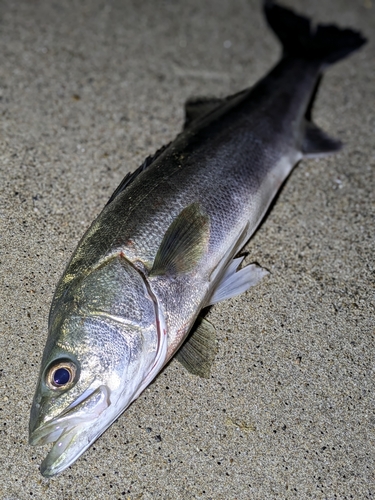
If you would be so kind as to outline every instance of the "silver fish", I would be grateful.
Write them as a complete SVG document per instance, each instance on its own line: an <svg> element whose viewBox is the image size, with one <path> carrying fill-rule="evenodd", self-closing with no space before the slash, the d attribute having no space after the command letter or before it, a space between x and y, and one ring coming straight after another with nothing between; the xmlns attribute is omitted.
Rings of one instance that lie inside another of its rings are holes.
<svg viewBox="0 0 375 500"><path fill-rule="evenodd" d="M238 270L242 258L235 257L258 226L278 191L297 163L303 158L337 151L342 145L314 125L311 119L311 109L323 69L362 46L365 40L358 32L329 25L312 28L310 21L270 1L264 3L266 18L282 43L284 52L280 62L256 86L222 100L188 102L184 130L173 142L159 151L132 174L127 175L81 240L56 289L49 316L49 332L30 418L30 441L32 445L55 443L40 467L43 476L53 476L70 466L143 391L175 353L189 370L203 376L208 375L215 349L214 328L198 314L205 307L243 292L258 282L268 272L253 264Z"/></svg>

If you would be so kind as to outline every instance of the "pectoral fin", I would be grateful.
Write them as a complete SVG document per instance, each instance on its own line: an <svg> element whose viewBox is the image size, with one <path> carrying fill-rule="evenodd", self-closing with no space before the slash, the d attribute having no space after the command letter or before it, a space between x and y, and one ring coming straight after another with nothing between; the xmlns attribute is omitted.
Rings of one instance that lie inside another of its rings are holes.
<svg viewBox="0 0 375 500"><path fill-rule="evenodd" d="M214 326L209 322L199 316L190 334L185 342L175 356L188 371L203 378L209 378L210 370L216 354L216 334Z"/></svg>
<svg viewBox="0 0 375 500"><path fill-rule="evenodd" d="M174 276L180 274L191 272L198 263L207 247L210 231L209 217L201 212L198 204L194 203L182 210L182 211L172 223L168 229L162 241L158 251L151 271L149 276L169 275Z"/></svg>
<svg viewBox="0 0 375 500"><path fill-rule="evenodd" d="M267 270L255 264L251 264L238 271L237 270L244 257L233 259L228 266L218 286L214 291L207 303L206 306L212 305L223 300L234 297L246 291L251 287L257 284L265 275L270 274Z"/></svg>

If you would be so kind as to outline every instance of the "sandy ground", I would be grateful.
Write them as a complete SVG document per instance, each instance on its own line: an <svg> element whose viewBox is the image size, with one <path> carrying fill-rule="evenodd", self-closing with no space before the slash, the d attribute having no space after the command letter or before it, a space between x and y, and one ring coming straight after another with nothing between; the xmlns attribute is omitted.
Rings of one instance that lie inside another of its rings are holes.
<svg viewBox="0 0 375 500"><path fill-rule="evenodd" d="M255 83L276 61L281 51L261 16L260 5L256 0L114 1L8 1L0 3L0 139L1 314L0 353L0 499L41 499L270 499L274 498L367 499L375 497L374 402L374 284L373 274L374 212L375 53L373 40L360 52L331 68L324 79L315 108L316 123L347 144L340 154L323 159L303 161L288 180L270 214L247 246L247 262L257 261L272 273L250 292L212 308L208 316L218 331L218 352L210 380L195 379L175 360L109 430L67 471L52 480L43 479L38 468L48 449L28 446L28 417L46 336L49 306L56 283L81 235L105 203L126 172L134 170L145 157L173 138L182 126L184 101L191 96L224 96ZM375 3L371 0L296 1L287 3L319 20L352 26L375 38Z"/></svg>

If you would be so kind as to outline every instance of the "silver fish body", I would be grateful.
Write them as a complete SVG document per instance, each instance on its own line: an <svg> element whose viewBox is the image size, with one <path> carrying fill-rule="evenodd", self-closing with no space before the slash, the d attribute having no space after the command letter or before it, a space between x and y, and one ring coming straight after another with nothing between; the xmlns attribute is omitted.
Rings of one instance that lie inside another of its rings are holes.
<svg viewBox="0 0 375 500"><path fill-rule="evenodd" d="M331 152L339 149L340 144L326 135L311 122L310 110L322 69L361 46L365 41L358 33L329 26L323 28L314 35L307 20L270 2L265 3L267 19L282 41L285 53L278 65L254 87L220 101L190 103L187 109L188 120L183 132L133 174L126 177L82 239L57 287L49 316L49 333L30 419L30 440L32 444L56 443L42 465L42 473L47 476L57 474L74 462L92 443L138 396L182 345L203 307L242 292L257 282L267 272L254 265L236 272L240 260L234 258L258 226L276 194L296 164L305 156ZM286 18L305 34L305 42L297 50L286 25Z"/></svg>

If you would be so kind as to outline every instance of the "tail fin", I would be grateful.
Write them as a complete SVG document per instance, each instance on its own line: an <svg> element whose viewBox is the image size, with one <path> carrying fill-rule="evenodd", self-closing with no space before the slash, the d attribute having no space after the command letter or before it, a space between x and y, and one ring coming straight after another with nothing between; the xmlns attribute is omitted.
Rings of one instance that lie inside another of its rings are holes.
<svg viewBox="0 0 375 500"><path fill-rule="evenodd" d="M282 43L285 54L312 59L321 60L323 64L331 64L345 57L352 52L360 48L367 40L359 32L349 29L342 29L332 25L324 25L312 26L311 21L307 18L299 15L288 9L276 4L271 0L265 0L264 5L264 9L266 17L268 23Z"/></svg>

